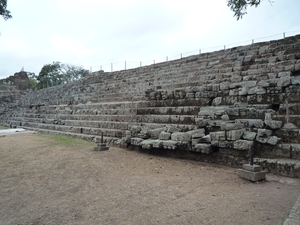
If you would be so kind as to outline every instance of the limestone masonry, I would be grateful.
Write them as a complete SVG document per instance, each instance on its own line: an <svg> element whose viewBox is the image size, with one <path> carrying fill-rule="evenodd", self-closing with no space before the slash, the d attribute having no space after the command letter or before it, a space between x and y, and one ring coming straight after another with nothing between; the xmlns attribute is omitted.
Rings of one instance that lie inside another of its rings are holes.
<svg viewBox="0 0 300 225"><path fill-rule="evenodd" d="M299 133L300 119L300 34L293 37L192 56L176 60L133 69L114 72L96 71L93 75L74 82L36 91L21 89L14 83L0 81L0 124L15 127L21 127L46 133L60 133L99 142L103 131L105 142L109 145L127 146L160 151L186 152L194 157L218 163L237 166L247 163L249 159L249 148L253 143L255 148L255 157L254 162L270 172L292 177L300 177L300 137Z"/></svg>

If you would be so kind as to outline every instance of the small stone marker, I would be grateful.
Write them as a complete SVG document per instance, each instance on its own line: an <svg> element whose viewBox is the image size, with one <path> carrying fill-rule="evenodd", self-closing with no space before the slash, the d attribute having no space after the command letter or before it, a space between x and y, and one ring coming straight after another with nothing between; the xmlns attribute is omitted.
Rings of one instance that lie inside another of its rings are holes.
<svg viewBox="0 0 300 225"><path fill-rule="evenodd" d="M109 150L109 147L105 145L107 144L103 143L103 132L101 135L101 142L96 145L98 146L94 147L95 152L96 151L102 151Z"/></svg>
<svg viewBox="0 0 300 225"><path fill-rule="evenodd" d="M238 169L237 171L239 176L245 179L253 181L253 182L261 180L265 180L266 178L266 171L264 171L262 170L260 165L256 165L244 164L242 169Z"/></svg>
<svg viewBox="0 0 300 225"><path fill-rule="evenodd" d="M255 182L255 181L264 180L266 179L266 171L263 171L260 165L255 165L253 164L254 146L255 145L251 144L250 149L250 163L248 164L244 164L242 169L238 169L237 172L239 176L245 179Z"/></svg>

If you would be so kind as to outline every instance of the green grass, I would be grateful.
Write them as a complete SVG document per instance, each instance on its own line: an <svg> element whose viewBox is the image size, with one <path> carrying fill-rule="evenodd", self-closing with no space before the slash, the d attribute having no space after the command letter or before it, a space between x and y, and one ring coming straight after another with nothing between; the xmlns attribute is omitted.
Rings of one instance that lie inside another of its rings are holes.
<svg viewBox="0 0 300 225"><path fill-rule="evenodd" d="M0 129L8 129L8 127L0 125Z"/></svg>
<svg viewBox="0 0 300 225"><path fill-rule="evenodd" d="M46 134L36 134L41 137L50 139L52 140L54 145L63 145L67 146L76 145L93 146L95 146L95 144L94 142L90 142L82 139L76 138L71 137L66 135Z"/></svg>

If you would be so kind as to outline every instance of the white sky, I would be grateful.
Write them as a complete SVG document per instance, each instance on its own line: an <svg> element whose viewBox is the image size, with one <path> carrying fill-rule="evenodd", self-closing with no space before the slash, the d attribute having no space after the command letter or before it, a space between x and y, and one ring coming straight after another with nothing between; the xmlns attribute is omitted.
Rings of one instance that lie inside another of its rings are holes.
<svg viewBox="0 0 300 225"><path fill-rule="evenodd" d="M124 69L126 60L127 68L138 67L141 60L143 65L165 61L167 55L169 60L179 58L181 53L185 56L199 53L199 48L203 52L207 52L221 49L224 45L231 47L250 44L252 39L256 42L265 41L282 38L284 31L289 37L300 33L300 0L273 0L272 6L268 0L264 0L258 8L248 8L248 14L238 21L233 17L233 13L227 6L227 0L187 0L183 1L169 0L80 0L9 0L7 9L11 11L13 18L6 21L0 17L0 80L20 71L23 66L25 71L39 73L44 64L50 64L54 61L80 66L95 71L100 69L100 64L105 71L110 71L113 62L113 70Z"/></svg>

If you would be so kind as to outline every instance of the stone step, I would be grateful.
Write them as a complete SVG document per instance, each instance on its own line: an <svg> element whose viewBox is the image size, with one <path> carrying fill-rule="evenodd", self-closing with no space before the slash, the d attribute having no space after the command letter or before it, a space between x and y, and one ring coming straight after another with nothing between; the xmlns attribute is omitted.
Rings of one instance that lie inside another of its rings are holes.
<svg viewBox="0 0 300 225"><path fill-rule="evenodd" d="M300 130L298 129L279 129L274 131L275 135L282 139L282 142L289 143L296 143L294 144L300 143Z"/></svg>
<svg viewBox="0 0 300 225"><path fill-rule="evenodd" d="M282 158L291 159L300 160L300 144L290 143L282 143L275 146L264 144L257 143L255 149L255 156L261 158Z"/></svg>
<svg viewBox="0 0 300 225"><path fill-rule="evenodd" d="M198 116L190 115L137 115L133 117L135 117L135 121L131 121L133 122L148 123L154 123L173 124L180 124L195 125L195 120L197 117Z"/></svg>
<svg viewBox="0 0 300 225"><path fill-rule="evenodd" d="M180 106L176 107L153 107L141 108L137 108L136 113L138 115L147 115L151 114L160 115L198 115L200 108L199 106Z"/></svg>
<svg viewBox="0 0 300 225"><path fill-rule="evenodd" d="M49 134L65 135L77 138L80 138L88 141L92 141L98 143L101 141L101 136L96 135L82 134L67 132L53 130L43 129L31 127L22 126L24 127L21 127L27 130L30 130L38 132L38 133ZM117 145L120 143L120 139L119 138L103 136L103 142L108 144L109 145Z"/></svg>
<svg viewBox="0 0 300 225"><path fill-rule="evenodd" d="M259 158L254 158L254 163L262 166L262 169L266 169L269 172L275 174L291 177L299 178L300 176L300 160L292 159L279 159Z"/></svg>
<svg viewBox="0 0 300 225"><path fill-rule="evenodd" d="M65 132L74 133L86 134L99 136L103 133L106 136L112 137L121 138L125 136L126 130L112 129L97 128L85 127L70 126L58 125L45 124L37 123L32 123L24 122L23 124L22 122L22 127L29 127L41 129L52 130Z"/></svg>

